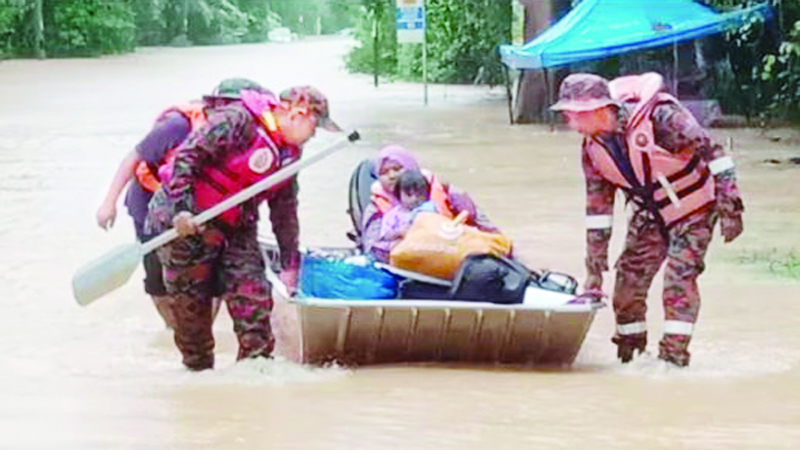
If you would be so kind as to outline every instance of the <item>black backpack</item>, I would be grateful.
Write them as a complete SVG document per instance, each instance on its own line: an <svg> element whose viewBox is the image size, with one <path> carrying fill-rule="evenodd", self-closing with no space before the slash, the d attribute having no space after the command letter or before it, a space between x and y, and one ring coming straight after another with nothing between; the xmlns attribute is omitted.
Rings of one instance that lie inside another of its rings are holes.
<svg viewBox="0 0 800 450"><path fill-rule="evenodd" d="M517 304L523 302L526 289L530 281L535 280L533 273L517 261L504 257L485 254L469 255L462 263L455 277L449 295L451 299L456 300L489 302L503 304Z"/></svg>

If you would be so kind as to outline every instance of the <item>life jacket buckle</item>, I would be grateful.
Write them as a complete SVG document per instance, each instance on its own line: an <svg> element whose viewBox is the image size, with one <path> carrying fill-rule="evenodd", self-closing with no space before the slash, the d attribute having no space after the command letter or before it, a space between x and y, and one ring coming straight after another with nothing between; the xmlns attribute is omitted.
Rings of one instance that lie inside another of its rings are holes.
<svg viewBox="0 0 800 450"><path fill-rule="evenodd" d="M666 192L667 195L673 205L677 208L681 208L681 202L679 198L675 192L667 178L661 173L657 173L656 177L658 181Z"/></svg>

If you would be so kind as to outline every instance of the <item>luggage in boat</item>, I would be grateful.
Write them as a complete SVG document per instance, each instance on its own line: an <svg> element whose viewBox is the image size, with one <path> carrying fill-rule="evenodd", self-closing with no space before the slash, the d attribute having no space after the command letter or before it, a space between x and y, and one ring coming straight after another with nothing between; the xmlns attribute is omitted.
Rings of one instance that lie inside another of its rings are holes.
<svg viewBox="0 0 800 450"><path fill-rule="evenodd" d="M438 214L422 212L417 215L405 237L390 253L390 261L392 266L451 281L466 257L472 254L508 255L511 250L511 240L500 233L488 233L462 223L467 218L464 214L453 220Z"/></svg>
<svg viewBox="0 0 800 450"><path fill-rule="evenodd" d="M529 283L522 304L498 304L487 302L430 299L334 299L304 296L289 297L275 270L279 265L276 245L264 244L265 254L271 263L267 267L267 277L273 285L276 298L293 303L299 323L298 361L311 364L323 364L334 361L348 365L417 362L449 362L569 365L576 356L597 310L605 305L599 299L577 295L561 288L545 289L535 283ZM450 282L422 276L419 281L449 289ZM345 249L325 249L325 253L352 254L353 248Z"/></svg>
<svg viewBox="0 0 800 450"><path fill-rule="evenodd" d="M420 299L443 300L450 300L450 286L444 286L408 278L399 282L399 288L398 293L400 299Z"/></svg>
<svg viewBox="0 0 800 450"><path fill-rule="evenodd" d="M364 256L352 256L345 258L306 255L302 259L299 284L299 291L301 295L309 297L339 299L390 299L397 298L398 278L386 270L376 267L370 259Z"/></svg>
<svg viewBox="0 0 800 450"><path fill-rule="evenodd" d="M454 279L453 285L449 293L449 298L456 300L491 302L501 304L515 304L522 303L528 285L532 280L532 273L520 263L509 258L487 254L468 255L461 265Z"/></svg>
<svg viewBox="0 0 800 450"><path fill-rule="evenodd" d="M290 297L276 273L280 265L276 244L262 244L268 261L267 276L273 285L276 298L290 302L298 320L298 362L312 364L325 364L333 361L349 365L422 362L494 363L566 365L572 363L578 353L597 310L605 306L600 298L575 295L575 278L559 273L543 274L534 273L526 288L522 303L508 304L475 301L443 300L442 296L449 297L453 282L416 275L412 277L395 268L389 270L405 278L399 287L400 295L417 295L429 297L425 299L331 299L305 295ZM351 236L356 243L356 247L303 249L305 256L324 256L337 255L343 258L359 254L363 211L369 203L369 187L374 180L370 170L370 161L366 160L357 167L351 180L350 212L355 230Z"/></svg>
<svg viewBox="0 0 800 450"><path fill-rule="evenodd" d="M578 285L574 277L562 273L546 271L542 272L532 271L518 261L509 258L490 255L470 255L461 266L453 282L435 279L420 274L391 267L385 268L400 277L399 288L399 297L405 299L425 299L487 302L501 304L517 304L525 302L525 295L533 292L527 288L534 287L537 291L547 291L575 295Z"/></svg>

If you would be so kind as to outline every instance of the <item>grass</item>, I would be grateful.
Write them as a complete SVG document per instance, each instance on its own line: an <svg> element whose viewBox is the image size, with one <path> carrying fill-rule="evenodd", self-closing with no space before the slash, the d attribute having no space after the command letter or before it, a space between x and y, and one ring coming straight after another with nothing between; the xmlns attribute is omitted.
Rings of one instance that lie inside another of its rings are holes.
<svg viewBox="0 0 800 450"><path fill-rule="evenodd" d="M751 265L765 265L771 273L777 276L796 279L800 279L800 254L794 249L789 250L788 252L782 251L777 248L767 250L749 251L745 251L736 258L740 264Z"/></svg>

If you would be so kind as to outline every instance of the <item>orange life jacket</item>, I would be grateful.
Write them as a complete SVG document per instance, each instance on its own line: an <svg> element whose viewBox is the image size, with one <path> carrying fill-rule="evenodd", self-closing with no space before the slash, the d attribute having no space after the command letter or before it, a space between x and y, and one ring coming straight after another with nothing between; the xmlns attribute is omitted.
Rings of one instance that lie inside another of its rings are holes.
<svg viewBox="0 0 800 450"><path fill-rule="evenodd" d="M158 190L161 184L158 172L158 168L170 162L174 159L176 147L168 150L157 167L153 167L146 161L140 161L135 168L134 173L139 184L148 192L154 192ZM169 113L177 112L181 114L189 121L191 130L194 130L206 123L205 104L201 102L194 102L183 105L174 106L161 113L156 122L160 121Z"/></svg>
<svg viewBox="0 0 800 450"><path fill-rule="evenodd" d="M436 206L438 213L452 219L455 216L449 206L449 196L444 186L436 176L430 171L424 169L421 171L430 186L430 199ZM395 204L394 195L387 193L379 181L375 181L371 187L371 199L381 213L386 214Z"/></svg>
<svg viewBox="0 0 800 450"><path fill-rule="evenodd" d="M657 105L667 102L678 104L678 100L652 84L652 79L646 79L641 76L638 85L636 77L625 77L611 82L612 95L618 100L636 102L624 131L626 148L622 149L623 155L615 155L595 138L586 138L585 149L594 166L605 179L626 191L631 199L653 213L664 229L668 229L679 221L705 207L715 200L715 182L705 161L690 149L676 149L672 152L657 145L654 138L652 112ZM627 158L627 162L620 159Z"/></svg>

